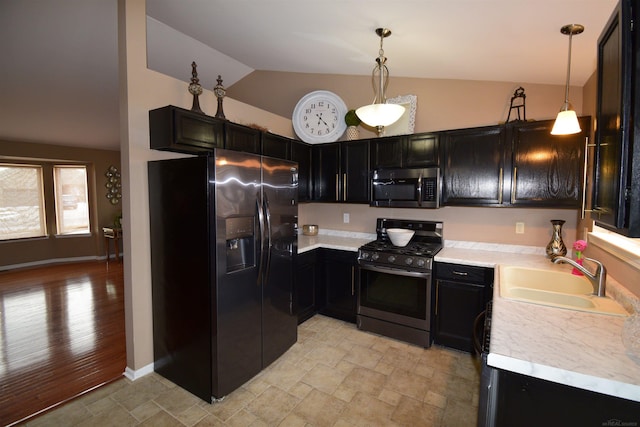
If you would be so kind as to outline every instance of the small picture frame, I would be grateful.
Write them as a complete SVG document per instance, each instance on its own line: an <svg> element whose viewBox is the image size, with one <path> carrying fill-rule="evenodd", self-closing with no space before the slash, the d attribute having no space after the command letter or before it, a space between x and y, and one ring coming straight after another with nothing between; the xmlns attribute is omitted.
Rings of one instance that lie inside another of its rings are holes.
<svg viewBox="0 0 640 427"><path fill-rule="evenodd" d="M405 112L398 121L391 125L385 127L384 135L387 136L411 134L414 133L415 123L415 117L417 106L417 95L403 95L392 98L386 100L387 103L404 105L405 109Z"/></svg>

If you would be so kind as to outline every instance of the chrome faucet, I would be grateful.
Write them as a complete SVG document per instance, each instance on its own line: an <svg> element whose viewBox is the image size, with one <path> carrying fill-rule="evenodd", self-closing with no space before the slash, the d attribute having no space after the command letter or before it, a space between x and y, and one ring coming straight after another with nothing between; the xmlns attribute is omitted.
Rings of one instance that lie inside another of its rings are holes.
<svg viewBox="0 0 640 427"><path fill-rule="evenodd" d="M571 265L584 274L593 286L593 294L600 297L605 297L606 277L606 269L602 263L594 259L588 258L583 258L596 264L596 268L593 274L584 267L573 260L573 259L561 256L555 256L551 261L556 264L561 263L566 263Z"/></svg>

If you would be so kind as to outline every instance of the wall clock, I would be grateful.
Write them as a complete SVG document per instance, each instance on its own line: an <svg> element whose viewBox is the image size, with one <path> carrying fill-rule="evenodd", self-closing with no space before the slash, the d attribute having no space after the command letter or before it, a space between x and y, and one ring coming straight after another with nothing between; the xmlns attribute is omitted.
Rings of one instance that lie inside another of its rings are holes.
<svg viewBox="0 0 640 427"><path fill-rule="evenodd" d="M299 138L308 143L319 143L336 141L342 136L346 129L346 125L344 118L347 111L346 103L337 95L329 91L319 90L307 94L299 100L294 109L292 118L292 122L295 132Z"/></svg>

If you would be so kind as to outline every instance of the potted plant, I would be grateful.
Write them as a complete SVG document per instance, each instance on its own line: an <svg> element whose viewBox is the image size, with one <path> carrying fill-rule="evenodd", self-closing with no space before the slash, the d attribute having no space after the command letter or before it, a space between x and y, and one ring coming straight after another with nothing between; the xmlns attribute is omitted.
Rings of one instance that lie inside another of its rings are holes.
<svg viewBox="0 0 640 427"><path fill-rule="evenodd" d="M361 123L360 119L357 115L354 109L350 109L345 115L345 122L347 125L347 139L352 140L359 139L359 131L358 127Z"/></svg>

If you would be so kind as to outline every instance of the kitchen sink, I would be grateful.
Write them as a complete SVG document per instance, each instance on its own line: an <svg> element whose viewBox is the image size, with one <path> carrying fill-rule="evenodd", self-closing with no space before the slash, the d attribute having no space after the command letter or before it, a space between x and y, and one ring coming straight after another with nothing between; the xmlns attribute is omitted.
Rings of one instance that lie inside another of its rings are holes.
<svg viewBox="0 0 640 427"><path fill-rule="evenodd" d="M500 267L500 295L504 298L536 304L581 311L586 311L618 316L629 316L625 309L614 300L608 297L599 297L592 295L593 289L591 284L585 277L574 275L568 272L512 266Z"/></svg>

